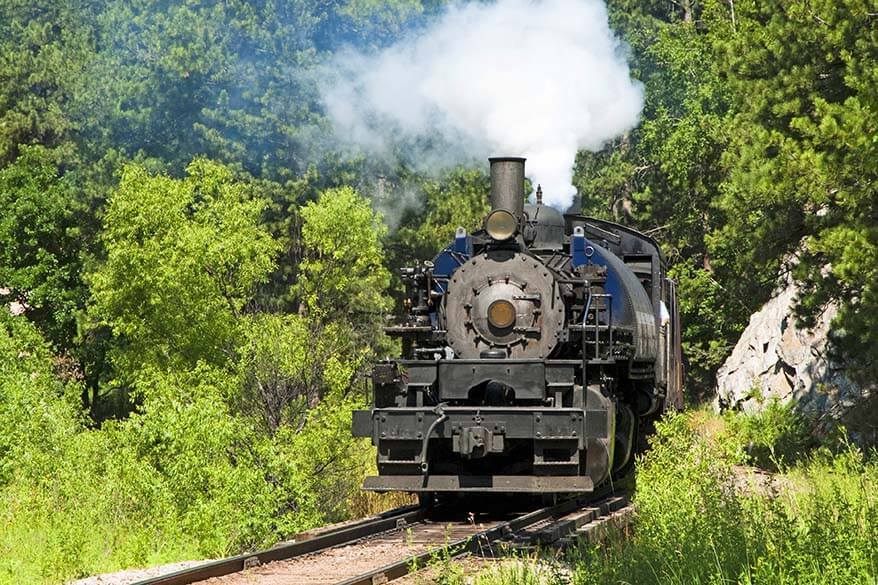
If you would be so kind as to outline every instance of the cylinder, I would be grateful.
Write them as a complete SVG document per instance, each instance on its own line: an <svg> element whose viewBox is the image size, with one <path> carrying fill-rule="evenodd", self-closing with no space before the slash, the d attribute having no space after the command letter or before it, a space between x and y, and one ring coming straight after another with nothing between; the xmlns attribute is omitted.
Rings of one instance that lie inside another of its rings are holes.
<svg viewBox="0 0 878 585"><path fill-rule="evenodd" d="M492 210L503 209L513 213L516 219L521 219L523 212L525 189L525 158L517 157L489 157L491 182L490 201Z"/></svg>

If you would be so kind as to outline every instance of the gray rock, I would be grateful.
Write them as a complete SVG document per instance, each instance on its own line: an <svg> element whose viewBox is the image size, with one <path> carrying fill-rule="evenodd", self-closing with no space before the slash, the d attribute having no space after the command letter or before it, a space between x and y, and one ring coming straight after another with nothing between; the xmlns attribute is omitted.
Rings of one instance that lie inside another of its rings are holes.
<svg viewBox="0 0 878 585"><path fill-rule="evenodd" d="M873 410L874 388L861 386L847 376L844 364L834 362L827 349L827 343L832 321L837 313L837 306L831 305L822 314L813 329L808 330L798 324L793 314L793 305L797 292L795 285L787 284L758 311L754 313L731 354L717 372L717 392L715 405L718 410L733 409L751 413L758 412L773 400L786 404L792 402L795 409L817 421L817 430L824 432L840 423L848 425L852 421L864 419L875 421L873 416L864 416L863 409ZM859 433L869 429L849 429Z"/></svg>

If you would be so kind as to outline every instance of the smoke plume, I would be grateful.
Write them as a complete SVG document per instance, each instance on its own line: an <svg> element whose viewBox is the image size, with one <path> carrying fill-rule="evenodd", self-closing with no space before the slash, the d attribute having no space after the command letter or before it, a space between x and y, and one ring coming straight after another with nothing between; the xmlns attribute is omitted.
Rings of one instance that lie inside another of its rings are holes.
<svg viewBox="0 0 878 585"><path fill-rule="evenodd" d="M571 183L577 149L597 150L607 141L636 125L643 101L641 84L631 79L623 48L610 29L603 0L499 0L493 3L453 4L428 27L383 50L369 54L352 50L340 51L330 65L320 91L338 139L377 157L405 154L429 167L444 167L496 155L522 155L528 157L528 176L543 186L546 202L562 208L568 206L576 192Z"/></svg>

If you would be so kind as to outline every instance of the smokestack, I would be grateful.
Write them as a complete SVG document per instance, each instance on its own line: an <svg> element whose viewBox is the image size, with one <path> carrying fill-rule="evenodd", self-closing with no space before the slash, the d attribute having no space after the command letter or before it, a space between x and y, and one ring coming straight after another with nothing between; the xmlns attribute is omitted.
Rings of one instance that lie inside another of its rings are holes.
<svg viewBox="0 0 878 585"><path fill-rule="evenodd" d="M517 157L489 157L491 182L490 200L492 210L502 209L510 211L519 221L523 214L525 190L524 182L525 176L525 158Z"/></svg>

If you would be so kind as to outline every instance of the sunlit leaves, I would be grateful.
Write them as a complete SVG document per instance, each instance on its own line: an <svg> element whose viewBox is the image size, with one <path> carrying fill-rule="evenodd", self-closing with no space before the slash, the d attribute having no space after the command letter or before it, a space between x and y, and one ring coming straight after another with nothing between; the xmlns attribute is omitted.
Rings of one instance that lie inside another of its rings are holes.
<svg viewBox="0 0 878 585"><path fill-rule="evenodd" d="M367 201L349 187L326 190L316 202L310 203L300 210L303 219L302 240L307 254L300 267L301 273L296 289L309 311L334 319L348 320L356 324L365 325L389 309L388 299L383 294L389 284L390 276L384 264L384 254L381 239L385 229Z"/></svg>
<svg viewBox="0 0 878 585"><path fill-rule="evenodd" d="M0 299L17 301L26 309L26 313L61 349L71 342L76 330L75 314L87 294L81 279L81 255L83 244L81 214L85 211L76 196L76 185L67 177L62 177L56 161L56 153L41 147L23 147L20 157L0 171L0 279L0 288L9 289L10 295L0 295Z"/></svg>
<svg viewBox="0 0 878 585"><path fill-rule="evenodd" d="M140 166L127 166L118 189L112 196L104 220L103 239L108 259L90 278L94 300L91 311L97 321L106 324L125 341L123 352L127 368L136 368L138 363L191 365L201 360L220 365L230 357L235 341L237 322L259 283L264 281L272 267L277 245L257 223L264 203L248 198L245 185L234 181L230 172L219 165L198 160L188 168L189 176L181 180L149 173Z"/></svg>

